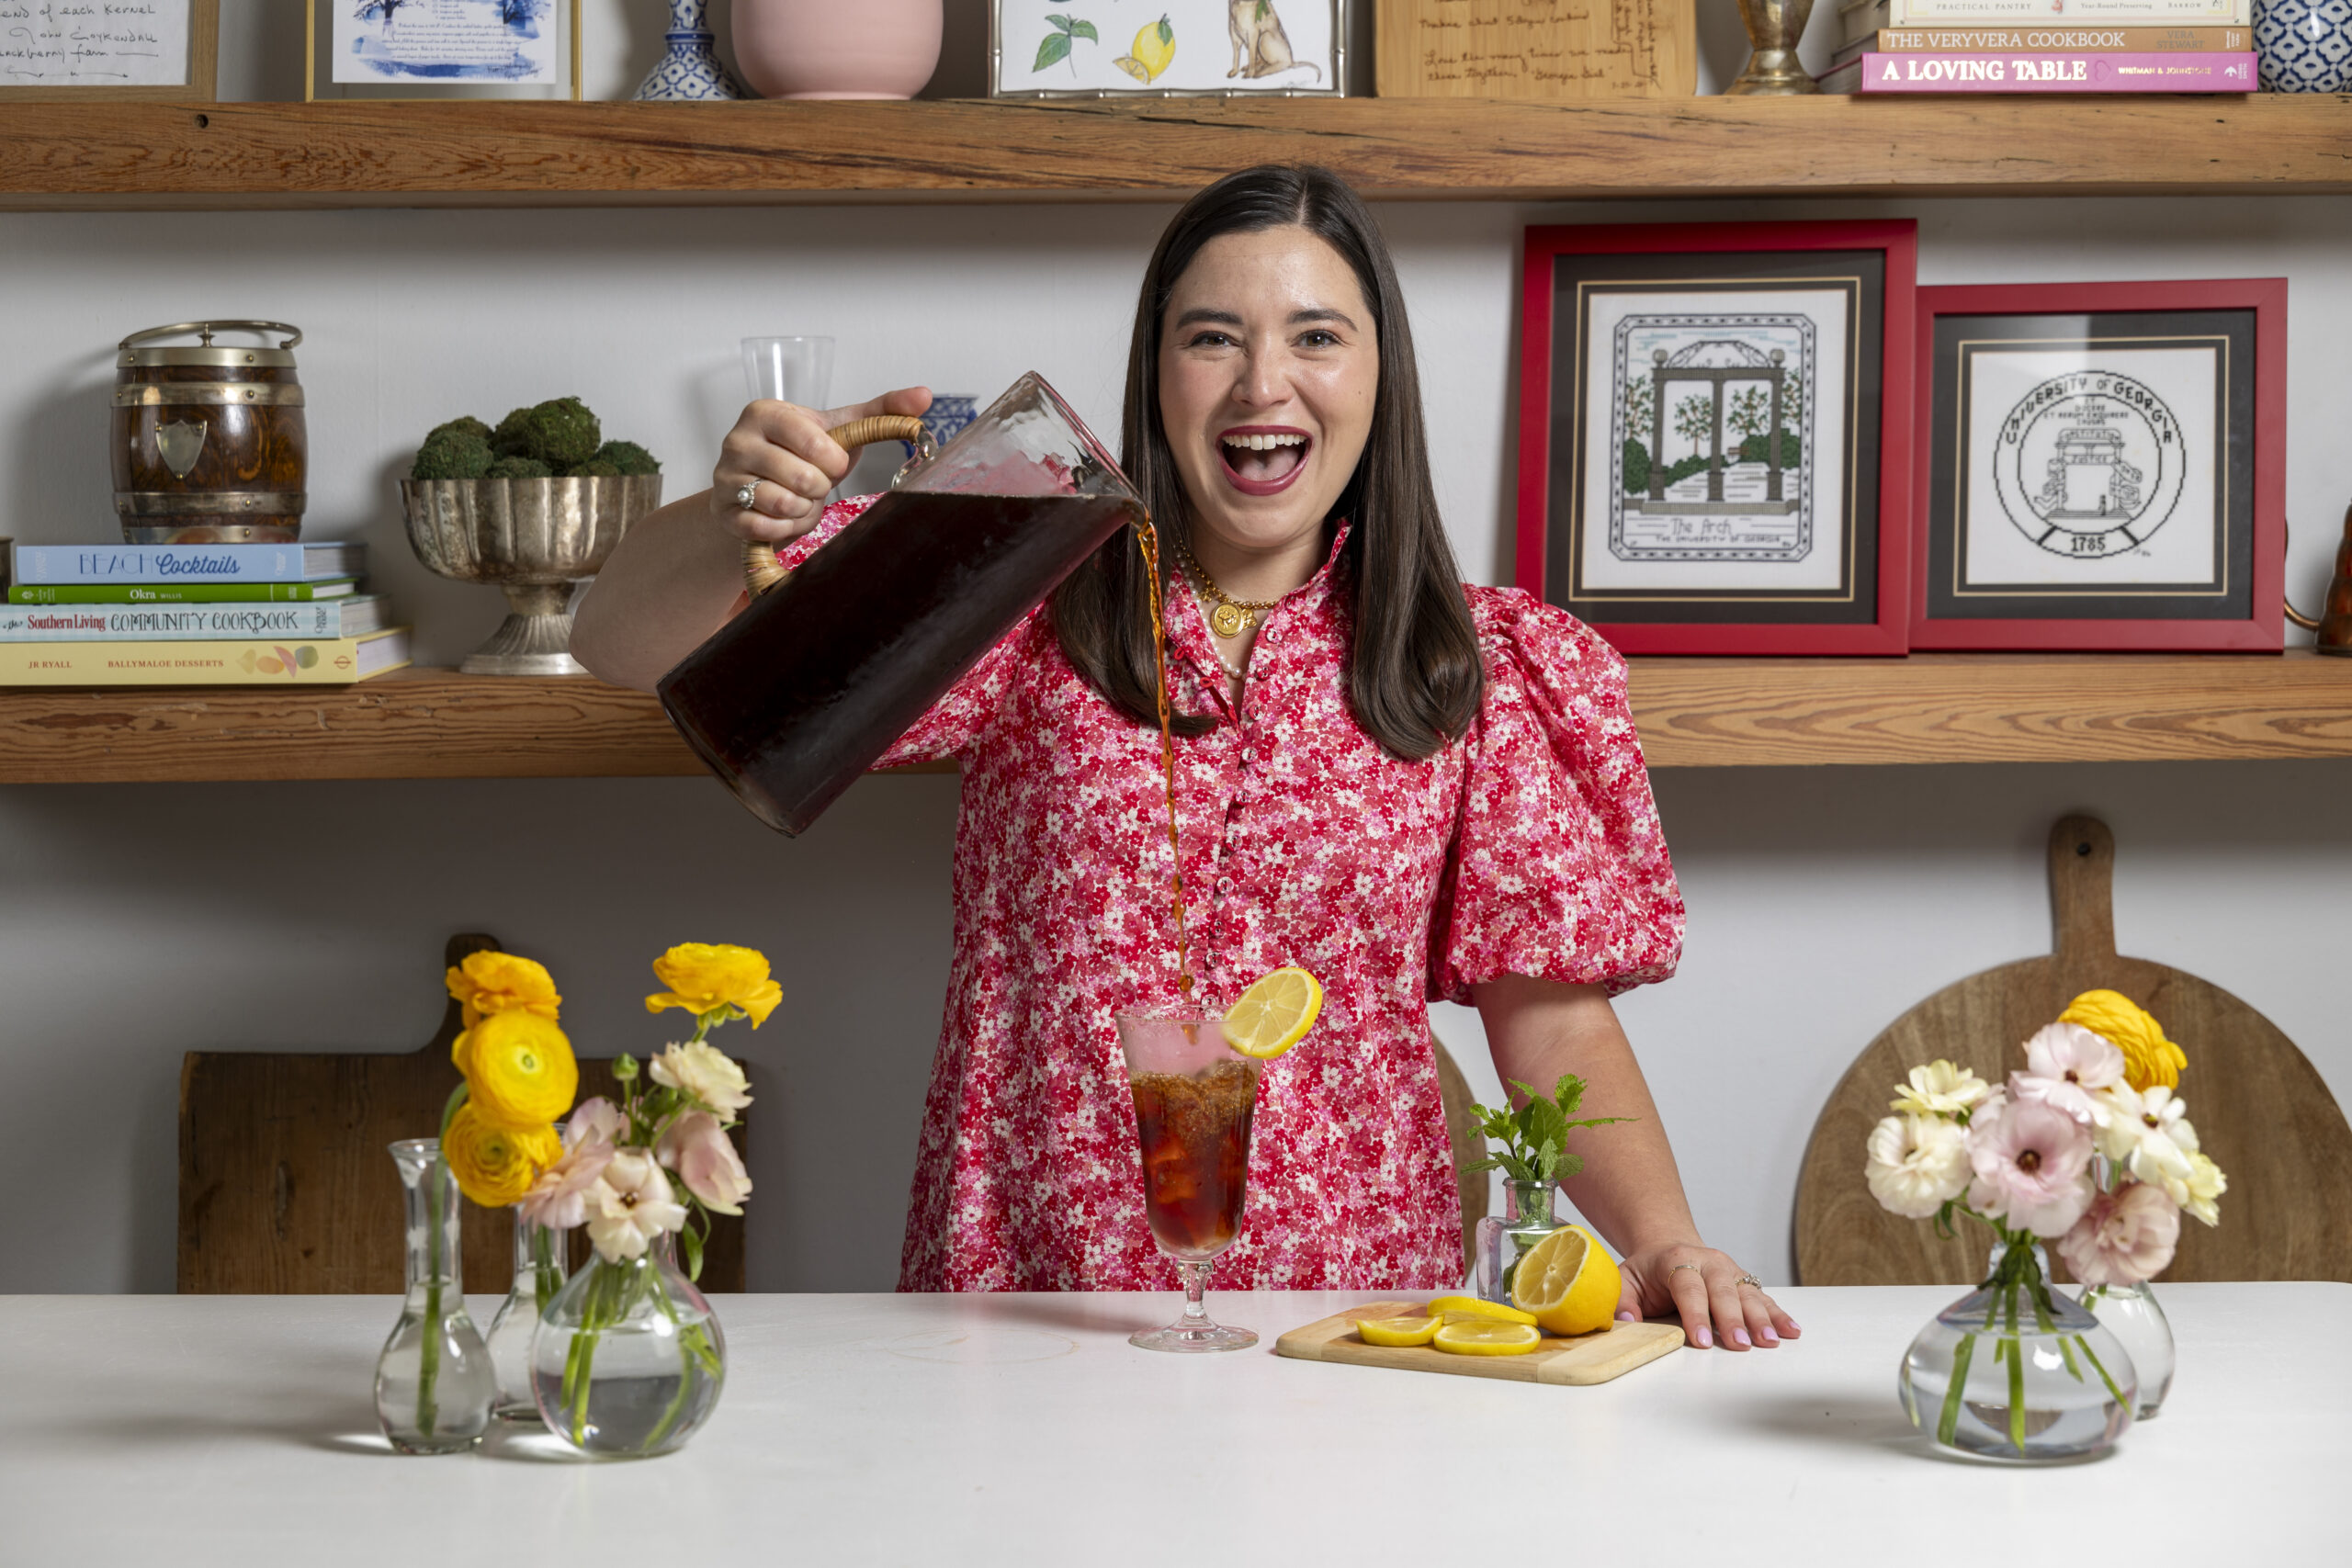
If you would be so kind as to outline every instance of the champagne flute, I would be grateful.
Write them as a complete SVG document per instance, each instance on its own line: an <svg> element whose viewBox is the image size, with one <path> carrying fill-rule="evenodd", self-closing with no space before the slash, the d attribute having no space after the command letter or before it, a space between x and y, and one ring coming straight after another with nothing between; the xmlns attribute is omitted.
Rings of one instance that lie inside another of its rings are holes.
<svg viewBox="0 0 2352 1568"><path fill-rule="evenodd" d="M1224 1041L1220 1014L1186 1008L1114 1015L1137 1117L1147 1218L1160 1251L1176 1263L1186 1298L1182 1313L1172 1325L1131 1335L1130 1343L1146 1349L1193 1352L1242 1349L1258 1342L1253 1331L1216 1325L1206 1314L1203 1299L1209 1262L1233 1242L1241 1225L1255 1094L1263 1064L1238 1054Z"/></svg>

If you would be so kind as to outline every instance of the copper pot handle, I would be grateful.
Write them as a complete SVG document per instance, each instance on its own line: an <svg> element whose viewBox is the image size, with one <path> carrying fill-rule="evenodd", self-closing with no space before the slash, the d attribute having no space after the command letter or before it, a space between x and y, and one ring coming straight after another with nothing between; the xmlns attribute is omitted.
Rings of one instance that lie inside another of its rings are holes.
<svg viewBox="0 0 2352 1568"><path fill-rule="evenodd" d="M870 443L896 439L915 445L916 463L932 457L936 445L920 418L903 415L879 415L854 421L830 430L829 434L842 448L853 452ZM780 562L774 545L754 540L745 545L744 560L747 587L754 599L770 589L790 573Z"/></svg>

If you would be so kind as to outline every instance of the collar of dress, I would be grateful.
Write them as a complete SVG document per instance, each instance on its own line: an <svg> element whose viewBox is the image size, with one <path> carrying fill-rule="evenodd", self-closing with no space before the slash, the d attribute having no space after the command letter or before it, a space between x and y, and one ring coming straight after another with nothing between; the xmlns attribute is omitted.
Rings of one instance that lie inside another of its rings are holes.
<svg viewBox="0 0 2352 1568"><path fill-rule="evenodd" d="M1180 656L1201 689L1220 710L1229 710L1226 672L1218 660L1196 592L1180 564L1171 581L1172 592L1166 609L1170 649ZM1302 585L1281 597L1261 622L1250 665L1253 674L1263 669L1263 661L1275 653L1276 623L1293 622L1299 614L1316 612L1329 601L1331 576L1351 530L1351 522L1343 518L1336 525L1334 539L1320 568Z"/></svg>

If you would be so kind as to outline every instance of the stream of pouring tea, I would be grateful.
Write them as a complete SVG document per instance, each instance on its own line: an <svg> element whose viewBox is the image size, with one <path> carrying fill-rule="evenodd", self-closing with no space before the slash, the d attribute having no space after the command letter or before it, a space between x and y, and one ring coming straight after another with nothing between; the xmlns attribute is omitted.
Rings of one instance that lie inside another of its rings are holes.
<svg viewBox="0 0 2352 1568"><path fill-rule="evenodd" d="M1171 891L1176 939L1177 983L1180 993L1189 998L1193 979L1190 974L1175 794L1174 757L1166 651L1166 632L1157 533L1148 513L1136 518L1136 537L1147 568L1155 667L1155 692L1161 742L1161 753L1172 871Z"/></svg>

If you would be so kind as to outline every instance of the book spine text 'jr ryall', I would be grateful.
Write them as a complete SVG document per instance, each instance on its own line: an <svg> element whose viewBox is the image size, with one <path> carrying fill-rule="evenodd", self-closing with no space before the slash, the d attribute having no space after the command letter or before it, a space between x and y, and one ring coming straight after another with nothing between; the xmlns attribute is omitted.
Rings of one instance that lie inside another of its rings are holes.
<svg viewBox="0 0 2352 1568"><path fill-rule="evenodd" d="M0 642L0 686L348 684L411 662L411 629L401 626L351 638L329 640Z"/></svg>

